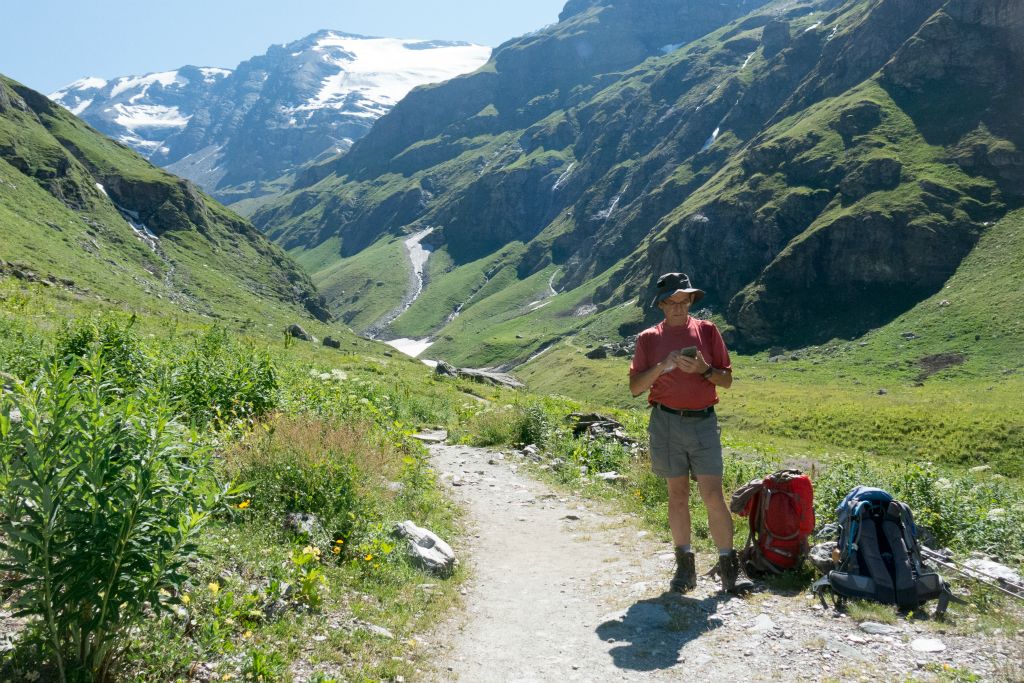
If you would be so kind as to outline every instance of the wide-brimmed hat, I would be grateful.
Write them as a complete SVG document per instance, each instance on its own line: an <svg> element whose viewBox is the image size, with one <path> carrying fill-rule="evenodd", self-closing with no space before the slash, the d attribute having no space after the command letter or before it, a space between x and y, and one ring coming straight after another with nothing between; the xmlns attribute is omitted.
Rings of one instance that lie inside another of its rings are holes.
<svg viewBox="0 0 1024 683"><path fill-rule="evenodd" d="M689 293L693 294L692 303L696 303L705 295L704 291L693 287L688 276L684 273L667 273L660 276L657 282L658 292L651 304L655 306L679 292Z"/></svg>

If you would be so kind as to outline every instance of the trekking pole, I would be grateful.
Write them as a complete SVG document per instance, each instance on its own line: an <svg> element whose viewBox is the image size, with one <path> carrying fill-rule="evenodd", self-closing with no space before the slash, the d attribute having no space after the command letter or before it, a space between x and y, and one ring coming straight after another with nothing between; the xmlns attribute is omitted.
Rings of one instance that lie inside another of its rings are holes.
<svg viewBox="0 0 1024 683"><path fill-rule="evenodd" d="M956 561L939 554L921 545L921 553L923 557L951 570L955 571L966 577L994 588L1006 594L1019 600L1024 600L1024 585L1001 577L992 576L974 568L966 568Z"/></svg>

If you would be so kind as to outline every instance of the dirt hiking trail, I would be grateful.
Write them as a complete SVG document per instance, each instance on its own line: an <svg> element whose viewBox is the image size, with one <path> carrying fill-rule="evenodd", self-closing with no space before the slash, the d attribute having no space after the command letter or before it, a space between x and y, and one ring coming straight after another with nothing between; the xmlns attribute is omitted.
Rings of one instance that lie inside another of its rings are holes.
<svg viewBox="0 0 1024 683"><path fill-rule="evenodd" d="M849 617L824 608L808 593L778 594L763 588L742 598L720 593L718 581L700 576L696 590L684 596L665 592L674 564L671 545L652 539L627 516L610 512L600 504L555 491L518 471L521 461L514 456L472 447L436 444L429 447L435 470L468 515L469 536L451 544L472 573L465 594L465 609L427 639L438 666L427 680L477 683L518 682L705 680L712 681L807 681L966 680L948 676L954 670L992 681L1021 680L1024 639L1018 634L1006 637L959 636L908 620L866 629ZM698 573L709 570L714 558L709 554L698 556Z"/></svg>

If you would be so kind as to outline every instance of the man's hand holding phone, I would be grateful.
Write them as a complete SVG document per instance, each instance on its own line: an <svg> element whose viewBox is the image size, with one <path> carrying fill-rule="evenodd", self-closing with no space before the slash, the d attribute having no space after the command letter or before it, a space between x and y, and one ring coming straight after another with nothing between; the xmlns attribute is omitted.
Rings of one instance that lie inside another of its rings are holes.
<svg viewBox="0 0 1024 683"><path fill-rule="evenodd" d="M689 374L699 374L704 372L709 366L696 346L690 346L679 350L676 354L674 360L675 366L682 371Z"/></svg>

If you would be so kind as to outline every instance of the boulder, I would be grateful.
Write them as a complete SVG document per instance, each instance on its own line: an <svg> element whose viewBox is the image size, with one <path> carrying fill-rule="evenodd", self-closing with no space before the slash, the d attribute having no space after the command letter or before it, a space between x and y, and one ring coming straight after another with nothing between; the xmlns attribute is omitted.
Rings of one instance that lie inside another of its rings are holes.
<svg viewBox="0 0 1024 683"><path fill-rule="evenodd" d="M833 560L833 553L837 548L839 544L835 541L827 541L829 542L820 543L812 547L809 553L808 558L813 565L822 575L826 575L835 568L835 564Z"/></svg>
<svg viewBox="0 0 1024 683"><path fill-rule="evenodd" d="M458 369L443 360L438 360L435 369L435 374L442 376L453 377L458 377L459 373Z"/></svg>
<svg viewBox="0 0 1024 683"><path fill-rule="evenodd" d="M332 337L328 336L323 339L322 345L328 347L338 349L341 347L341 342Z"/></svg>
<svg viewBox="0 0 1024 683"><path fill-rule="evenodd" d="M572 413L565 418L573 424L573 433L576 438L585 434L591 438L611 439L629 447L638 447L638 442L627 435L621 424L612 418L595 413Z"/></svg>
<svg viewBox="0 0 1024 683"><path fill-rule="evenodd" d="M832 127L845 138L866 133L878 126L881 122L881 107L877 103L869 101L861 101L841 111L838 120L832 123Z"/></svg>
<svg viewBox="0 0 1024 683"><path fill-rule="evenodd" d="M394 535L408 540L408 553L422 566L430 571L442 576L450 575L458 563L455 553L449 545L428 529L419 527L411 521L407 520L401 523L396 524L393 530Z"/></svg>
<svg viewBox="0 0 1024 683"><path fill-rule="evenodd" d="M300 339L304 341L310 342L314 341L313 337L308 333L298 324L290 324L286 330L286 334L291 337Z"/></svg>
<svg viewBox="0 0 1024 683"><path fill-rule="evenodd" d="M448 363L439 360L434 373L441 376L465 378L478 382L518 389L524 388L524 384L512 376L504 373L488 370L465 368L456 368Z"/></svg>
<svg viewBox="0 0 1024 683"><path fill-rule="evenodd" d="M310 538L322 531L322 527L317 516L310 513L298 512L291 512L286 515L283 525L285 530L298 535L304 535Z"/></svg>

